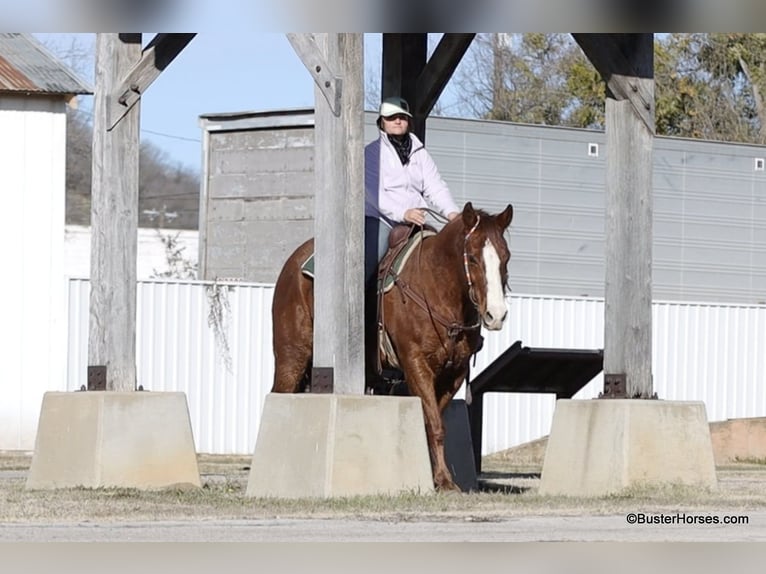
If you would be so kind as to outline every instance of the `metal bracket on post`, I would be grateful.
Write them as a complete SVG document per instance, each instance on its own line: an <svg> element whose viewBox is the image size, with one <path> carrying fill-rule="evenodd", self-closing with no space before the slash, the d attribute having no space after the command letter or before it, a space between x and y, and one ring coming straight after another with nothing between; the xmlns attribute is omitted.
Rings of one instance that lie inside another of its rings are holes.
<svg viewBox="0 0 766 574"><path fill-rule="evenodd" d="M604 374L604 391L599 394L598 398L617 398L622 399L627 398L626 377L626 373L620 373L616 374Z"/></svg>
<svg viewBox="0 0 766 574"><path fill-rule="evenodd" d="M107 368L104 364L103 366L87 366L87 391L106 391L106 378Z"/></svg>
<svg viewBox="0 0 766 574"><path fill-rule="evenodd" d="M342 79L336 75L327 62L312 34L288 33L286 37L304 64L327 101L335 117L339 117L341 112Z"/></svg>
<svg viewBox="0 0 766 574"><path fill-rule="evenodd" d="M333 393L334 385L334 373L332 367L312 367L311 384L311 393L325 394L329 394Z"/></svg>

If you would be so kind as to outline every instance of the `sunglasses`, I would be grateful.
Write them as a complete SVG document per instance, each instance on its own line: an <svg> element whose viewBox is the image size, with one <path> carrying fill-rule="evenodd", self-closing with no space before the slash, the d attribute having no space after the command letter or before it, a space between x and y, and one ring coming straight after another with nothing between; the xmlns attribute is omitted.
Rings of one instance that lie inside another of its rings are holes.
<svg viewBox="0 0 766 574"><path fill-rule="evenodd" d="M387 121L392 122L398 119L404 121L409 121L409 117L407 115L403 114L396 114L394 115L390 116L386 116L382 117Z"/></svg>

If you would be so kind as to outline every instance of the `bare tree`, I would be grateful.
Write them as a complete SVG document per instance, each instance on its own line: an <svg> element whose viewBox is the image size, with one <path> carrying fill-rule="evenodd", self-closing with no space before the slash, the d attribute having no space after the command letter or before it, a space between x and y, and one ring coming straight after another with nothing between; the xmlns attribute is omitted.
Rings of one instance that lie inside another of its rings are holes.
<svg viewBox="0 0 766 574"><path fill-rule="evenodd" d="M139 226L154 228L193 229L198 228L199 198L199 176L195 171L171 160L167 153L152 143L144 142L141 146L139 164ZM90 225L91 164L92 142L92 108L89 96L84 96L78 106L70 106L67 111L66 170L66 220L67 224ZM88 41L87 35L76 35L64 40L46 39L44 46L78 74L92 82L94 67L94 45Z"/></svg>
<svg viewBox="0 0 766 574"><path fill-rule="evenodd" d="M591 110L598 95L597 78L585 65L587 61L569 34L493 34L478 34L472 48L466 56L468 62L460 69L456 84L462 96L463 114L472 117L537 124L558 125L578 125L584 127L594 127L603 122L603 113L583 112L584 107ZM603 110L603 90L600 105Z"/></svg>
<svg viewBox="0 0 766 574"><path fill-rule="evenodd" d="M380 38L381 34L366 34L365 45L365 96L364 101L365 109L370 110L377 110L379 106L381 97L381 79L382 73L380 56L382 48ZM429 57L433 52L441 39L442 34L428 34L428 45L427 52ZM435 116L439 116L443 115L445 107L443 99L439 99L435 104L430 115Z"/></svg>

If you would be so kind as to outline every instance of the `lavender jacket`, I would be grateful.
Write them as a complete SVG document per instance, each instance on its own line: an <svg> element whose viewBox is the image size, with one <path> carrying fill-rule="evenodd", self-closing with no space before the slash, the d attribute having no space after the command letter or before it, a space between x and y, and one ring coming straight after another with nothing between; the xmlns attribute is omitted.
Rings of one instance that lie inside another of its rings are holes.
<svg viewBox="0 0 766 574"><path fill-rule="evenodd" d="M412 145L409 162L404 166L384 131L380 131L380 137L365 147L365 215L382 219L390 224L403 222L405 212L411 208L422 208L430 206L444 215L460 211L456 205L432 158L422 143L414 134L410 134Z"/></svg>

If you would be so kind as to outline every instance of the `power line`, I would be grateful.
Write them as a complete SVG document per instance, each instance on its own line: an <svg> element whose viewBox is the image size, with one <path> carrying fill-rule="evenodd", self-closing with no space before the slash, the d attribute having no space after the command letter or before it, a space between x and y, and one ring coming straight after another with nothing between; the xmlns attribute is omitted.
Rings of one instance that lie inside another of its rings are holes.
<svg viewBox="0 0 766 574"><path fill-rule="evenodd" d="M144 133L147 133L168 138L173 139L192 142L201 143L200 139L186 137L167 134L146 129L139 130Z"/></svg>
<svg viewBox="0 0 766 574"><path fill-rule="evenodd" d="M199 191L193 192L176 193L165 195L140 195L140 200L157 199L195 199L195 200L199 198Z"/></svg>
<svg viewBox="0 0 766 574"><path fill-rule="evenodd" d="M142 128L140 130L141 133L145 133L177 140L186 141L197 143L201 143L201 139L175 135ZM93 119L93 114L92 110L80 108L76 110L75 109L75 113L82 113Z"/></svg>

